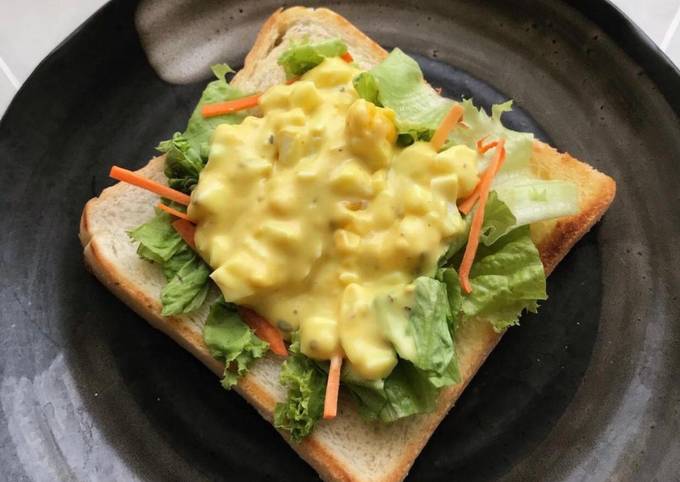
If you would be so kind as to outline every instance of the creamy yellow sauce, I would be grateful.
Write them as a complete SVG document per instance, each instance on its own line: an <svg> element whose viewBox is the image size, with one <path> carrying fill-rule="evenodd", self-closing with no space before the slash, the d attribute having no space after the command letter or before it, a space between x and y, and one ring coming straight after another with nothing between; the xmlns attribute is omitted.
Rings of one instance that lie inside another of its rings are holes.
<svg viewBox="0 0 680 482"><path fill-rule="evenodd" d="M416 276L433 274L438 259L455 236L463 235L464 224L455 206L456 199L467 195L477 183L477 152L459 145L437 154L428 143L418 142L404 149L396 146L395 113L359 98L351 81L361 71L337 58L327 59L293 84L272 87L260 97L262 117L248 117L239 125L219 125L214 133L209 160L190 199L189 215L197 224L195 242L198 251L214 270L211 276L229 302L249 306L286 333L299 329L302 353L316 359L328 359L336 354L344 354L357 374L370 380L387 376L397 362L392 333L386 333L376 312L375 299L389 295L397 307L410 305L414 290L412 283Z"/></svg>

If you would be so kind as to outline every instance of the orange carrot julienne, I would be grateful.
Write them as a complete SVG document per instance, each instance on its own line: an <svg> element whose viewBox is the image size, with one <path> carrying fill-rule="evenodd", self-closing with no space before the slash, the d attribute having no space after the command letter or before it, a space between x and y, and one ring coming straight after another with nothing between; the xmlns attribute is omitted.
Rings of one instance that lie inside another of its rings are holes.
<svg viewBox="0 0 680 482"><path fill-rule="evenodd" d="M179 211L164 204L160 203L156 206L160 209L171 215L181 219L191 222L191 220L186 213Z"/></svg>
<svg viewBox="0 0 680 482"><path fill-rule="evenodd" d="M459 211L464 214L468 214L479 198L480 191L481 185L481 180L475 187L470 195L459 204L458 207ZM482 153L494 147L498 147L500 141L491 142L485 145L481 144L486 137L484 137L477 142L478 150L480 150L480 144L483 151L479 151ZM499 165L495 169L494 176L502 166L505 159L504 156Z"/></svg>
<svg viewBox="0 0 680 482"><path fill-rule="evenodd" d="M473 217L467 244L459 270L459 276L461 287L467 295L473 291L469 281L469 276L479 243L486 205L490 190L491 184L495 175L504 161L505 157L505 141L501 139L496 147L496 153L492 162L485 172L480 183L479 203Z"/></svg>
<svg viewBox="0 0 680 482"><path fill-rule="evenodd" d="M348 63L352 63L354 60L351 54L347 51L340 56L341 59Z"/></svg>
<svg viewBox="0 0 680 482"><path fill-rule="evenodd" d="M190 247L195 250L195 240L194 242L196 226L191 222L184 219L178 219L171 223L175 230Z"/></svg>
<svg viewBox="0 0 680 482"><path fill-rule="evenodd" d="M166 198L184 205L189 205L190 201L190 196L159 183L143 177L136 173L113 165L110 171L109 176L119 181L128 183L147 190L160 196Z"/></svg>
<svg viewBox="0 0 680 482"><path fill-rule="evenodd" d="M269 343L271 351L275 354L282 356L287 356L288 352L281 333L265 319L252 310L242 307L240 307L238 311L246 324L253 329L256 335L261 339Z"/></svg>
<svg viewBox="0 0 680 482"><path fill-rule="evenodd" d="M249 96L223 102L207 104L202 107L202 114L204 118L212 117L227 114L254 107L258 105L260 94L256 94Z"/></svg>
<svg viewBox="0 0 680 482"><path fill-rule="evenodd" d="M325 395L323 418L326 419L331 419L335 417L337 413L337 406L340 380L340 376L343 358L341 355L335 355L330 359L330 364Z"/></svg>
<svg viewBox="0 0 680 482"><path fill-rule="evenodd" d="M485 140L487 136L484 136L484 137L478 140L476 144L477 150L480 154L484 154L485 153L492 148L498 145L498 141L495 141L484 144L484 140Z"/></svg>
<svg viewBox="0 0 680 482"><path fill-rule="evenodd" d="M481 180L475 187L469 196L462 201L458 206L459 211L464 214L468 214L479 198L481 182Z"/></svg>
<svg viewBox="0 0 680 482"><path fill-rule="evenodd" d="M462 118L463 114L463 107L459 104L454 104L437 128L431 139L431 144L435 151L439 151L444 144L450 132Z"/></svg>

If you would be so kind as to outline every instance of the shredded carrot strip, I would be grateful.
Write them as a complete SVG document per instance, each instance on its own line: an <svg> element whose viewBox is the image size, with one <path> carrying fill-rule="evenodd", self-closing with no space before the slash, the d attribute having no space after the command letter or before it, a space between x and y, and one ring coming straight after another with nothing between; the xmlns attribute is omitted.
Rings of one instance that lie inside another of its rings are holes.
<svg viewBox="0 0 680 482"><path fill-rule="evenodd" d="M253 311L247 308L240 307L238 311L246 324L255 331L256 336L269 343L271 351L275 354L282 356L287 356L288 352L281 333L265 319Z"/></svg>
<svg viewBox="0 0 680 482"><path fill-rule="evenodd" d="M479 198L481 182L481 180L475 187L468 197L463 200L458 206L459 211L464 214L468 214L472 208Z"/></svg>
<svg viewBox="0 0 680 482"><path fill-rule="evenodd" d="M348 51L346 52L340 56L341 59L348 63L352 63L354 60L351 54Z"/></svg>
<svg viewBox="0 0 680 482"><path fill-rule="evenodd" d="M463 107L459 104L454 104L454 105L447 114L437 128L431 140L431 144L435 151L439 151L447 139L449 133L461 119L463 115Z"/></svg>
<svg viewBox="0 0 680 482"><path fill-rule="evenodd" d="M231 113L245 109L254 107L258 105L260 94L256 94L238 99L222 102L203 105L202 114L204 118L212 117Z"/></svg>
<svg viewBox="0 0 680 482"><path fill-rule="evenodd" d="M331 358L325 395L323 418L326 419L331 419L335 417L337 413L337 406L339 390L340 376L343 358L341 355L335 355Z"/></svg>
<svg viewBox="0 0 680 482"><path fill-rule="evenodd" d="M494 147L496 147L499 141L495 141L484 144L484 140L489 136L485 136L478 140L476 144L477 150L480 154L483 154Z"/></svg>
<svg viewBox="0 0 680 482"><path fill-rule="evenodd" d="M479 243L480 234L484 218L485 208L493 178L500 168L505 158L505 141L501 139L498 142L496 153L492 162L483 175L480 185L479 203L473 217L468 240L461 264L459 270L459 276L461 287L467 295L473 291L469 281L469 276Z"/></svg>
<svg viewBox="0 0 680 482"><path fill-rule="evenodd" d="M171 215L185 220L191 222L191 220L186 213L179 211L164 204L160 203L156 206L160 209Z"/></svg>
<svg viewBox="0 0 680 482"><path fill-rule="evenodd" d="M190 202L190 196L175 190L169 187L143 177L131 171L113 165L108 176L117 180L128 183L147 190L160 196L166 198L184 205L188 205Z"/></svg>
<svg viewBox="0 0 680 482"><path fill-rule="evenodd" d="M475 187L468 197L461 202L458 206L459 211L464 214L468 214L479 198L481 185L481 180ZM498 146L500 141L494 141L484 145L483 142L486 136L477 141L477 148L480 153L484 153L490 149ZM495 176L505 159L502 160L493 175Z"/></svg>
<svg viewBox="0 0 680 482"><path fill-rule="evenodd" d="M190 247L195 250L195 244L194 240L196 227L193 223L187 220L183 219L178 219L171 223L175 230Z"/></svg>

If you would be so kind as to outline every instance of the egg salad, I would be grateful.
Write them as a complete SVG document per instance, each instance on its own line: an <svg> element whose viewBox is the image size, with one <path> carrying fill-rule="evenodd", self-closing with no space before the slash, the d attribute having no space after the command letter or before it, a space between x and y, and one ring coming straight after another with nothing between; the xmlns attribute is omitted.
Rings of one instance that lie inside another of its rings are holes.
<svg viewBox="0 0 680 482"><path fill-rule="evenodd" d="M456 200L468 196L478 181L477 152L462 144L437 153L428 142L418 141L405 148L396 145L397 135L394 110L377 106L359 97L351 82L361 71L337 57L329 58L291 84L272 87L260 97L260 116L248 116L238 125L223 124L216 127L208 161L191 196L188 214L196 223L195 248L214 270L211 276L228 302L248 306L285 332L299 331L301 351L306 356L324 361L342 352L359 375L370 380L387 377L398 361L390 338L400 336L381 322L377 303L382 297L407 311L412 303L415 277L434 273L437 262L455 237L465 235L465 224L456 206Z"/></svg>

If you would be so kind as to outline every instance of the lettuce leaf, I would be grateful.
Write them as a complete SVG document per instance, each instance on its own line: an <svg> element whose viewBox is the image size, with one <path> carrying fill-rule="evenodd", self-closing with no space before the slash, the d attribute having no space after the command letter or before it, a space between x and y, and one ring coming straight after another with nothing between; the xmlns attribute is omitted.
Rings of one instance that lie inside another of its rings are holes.
<svg viewBox="0 0 680 482"><path fill-rule="evenodd" d="M139 242L137 252L142 258L160 265L167 282L161 291L162 315L167 316L191 312L201 306L205 300L209 289L209 279L210 269L194 251L188 246L171 225L172 217L164 212L157 212L156 216L146 223L129 232L129 236L134 240Z"/></svg>
<svg viewBox="0 0 680 482"><path fill-rule="evenodd" d="M195 150L191 145L185 136L178 132L176 132L171 139L160 143L157 149L166 154L165 165L165 174L168 179L169 186L182 192L189 193L197 183L199 174L203 167L204 163L199 150Z"/></svg>
<svg viewBox="0 0 680 482"><path fill-rule="evenodd" d="M140 243L137 250L138 255L144 259L161 264L166 262L182 248L183 241L171 225L171 216L165 212L160 212L150 221L128 232L129 237Z"/></svg>
<svg viewBox="0 0 680 482"><path fill-rule="evenodd" d="M417 352L417 357L412 361L416 367L424 371L432 385L438 388L456 383L460 381L457 358L450 319L451 313L448 300L447 286L438 280L426 277L420 277L416 281L415 301L413 305L409 319L413 328Z"/></svg>
<svg viewBox="0 0 680 482"><path fill-rule="evenodd" d="M278 64L283 67L288 79L301 75L320 64L326 57L335 57L340 56L347 52L347 46L341 39L332 39L316 43L311 43L307 40L297 43L292 43L288 49L279 57Z"/></svg>
<svg viewBox="0 0 680 482"><path fill-rule="evenodd" d="M494 186L515 177L531 177L529 166L529 161L532 155L534 136L530 133L513 131L503 126L501 119L503 114L512 110L512 100L492 106L492 113L490 117L483 109L477 109L471 99L466 99L461 104L464 110L464 120L468 129L454 129L449 136L449 142L453 144L464 144L474 149L478 140L486 136L490 140L505 139L506 158L503 166L495 178ZM480 172L485 170L492 155L493 149L488 155L482 158L479 167Z"/></svg>
<svg viewBox="0 0 680 482"><path fill-rule="evenodd" d="M503 202L499 200L495 192L491 191L488 198L485 210L485 214L480 236L480 241L484 244L488 246L492 245L495 241L513 229L517 227L517 222L515 217L508 207ZM465 224L465 228L464 233L454 239L438 262L439 267L443 267L448 265L453 256L457 254L467 243L469 232L474 211L464 218Z"/></svg>
<svg viewBox="0 0 680 482"><path fill-rule="evenodd" d="M490 321L496 330L500 332L512 325L516 325L523 310L535 312L538 306L537 301L547 299L545 273L538 251L531 239L528 225L515 229L500 238L491 246L480 245L470 275L472 293L462 297L462 323L481 318ZM445 279L449 293L454 290L459 282L457 277L451 276ZM462 254L460 250L452 261L454 266L459 265Z"/></svg>
<svg viewBox="0 0 680 482"><path fill-rule="evenodd" d="M411 363L405 360L400 360L396 366L387 378L383 380L369 381L357 377L349 370L343 370L342 384L348 389L357 402L358 410L363 417L370 420L377 420L388 423L413 415L430 412L435 408L439 389L433 385L425 372L417 368Z"/></svg>
<svg viewBox="0 0 680 482"><path fill-rule="evenodd" d="M163 270L168 281L161 291L162 315L167 316L194 311L204 303L209 290L209 279L210 269L200 257L186 246L163 265Z"/></svg>
<svg viewBox="0 0 680 482"><path fill-rule="evenodd" d="M246 372L254 360L263 357L270 346L264 341L257 337L254 333L242 320L234 306L223 301L218 301L212 305L210 312L203 330L203 338L212 356L225 364L225 369L222 380L222 386L226 389L232 388Z"/></svg>
<svg viewBox="0 0 680 482"><path fill-rule="evenodd" d="M454 268L447 267L438 269L435 278L445 285L448 302L448 308L447 319L454 341L454 349L455 347L455 335L461 323L462 311L462 304L463 296L460 286L458 274Z"/></svg>
<svg viewBox="0 0 680 482"><path fill-rule="evenodd" d="M217 125L225 123L232 124L239 124L247 114L240 112L207 118L202 117L201 110L205 104L227 101L243 97L244 93L228 84L225 77L226 73L233 72L230 67L225 64L219 64L212 67L217 79L209 83L202 93L201 97L188 122L186 130L182 133L176 132L170 140L159 143L157 150L166 154L165 174L168 178L170 187L189 193L197 182L199 174L209 157L209 143L213 132Z"/></svg>
<svg viewBox="0 0 680 482"><path fill-rule="evenodd" d="M211 70L215 76L219 80L226 81L226 74L235 72L229 65L225 63L215 64L211 65Z"/></svg>
<svg viewBox="0 0 680 482"><path fill-rule="evenodd" d="M201 114L202 108L205 104L221 102L235 99L243 97L245 93L236 88L231 86L222 75L216 80L210 82L203 92L199 101L188 122L184 135L192 148L200 154L201 158L207 161L209 150L209 143L213 132L216 127L221 124L239 124L246 116L244 112L239 112L206 118Z"/></svg>
<svg viewBox="0 0 680 482"><path fill-rule="evenodd" d="M485 222L487 229L481 240L488 245L514 228L540 221L577 213L580 209L578 188L574 183L566 181L553 181L536 179L528 165L532 156L534 139L532 133L516 132L504 127L501 121L502 114L511 110L512 101L492 106L491 116L474 106L471 100L466 100L462 102L464 110L464 118L469 129L454 129L449 137L449 143L466 145L474 149L478 139L486 136L490 139L505 139L506 157L504 165L494 179L493 189L487 209L495 210L491 216L485 212ZM479 170L485 170L492 155L488 154L480 159ZM495 203L491 198L502 201L502 204ZM511 222L513 216L515 220Z"/></svg>
<svg viewBox="0 0 680 482"><path fill-rule="evenodd" d="M377 298L375 305L381 321L386 328L386 332L400 357L411 362L415 368L421 370L433 386L437 388L455 383L459 380L456 354L449 319L450 315L446 284L438 280L424 276L416 279L414 301L406 310L396 307L390 296Z"/></svg>
<svg viewBox="0 0 680 482"><path fill-rule="evenodd" d="M485 210L484 221L480 237L483 244L490 246L500 238L509 232L518 227L541 221L578 213L580 208L579 203L579 192L577 187L573 182L539 180L526 178L519 183L509 182L497 187L490 193Z"/></svg>
<svg viewBox="0 0 680 482"><path fill-rule="evenodd" d="M481 230L480 240L485 246L490 246L504 235L518 227L541 221L579 213L579 194L577 186L573 183L565 181L553 181L525 178L518 184L514 182L508 182L491 191L486 205L483 226ZM456 238L439 261L439 266L445 266L454 254L460 250L465 245L467 238L467 233ZM468 231L473 215L468 215L465 219Z"/></svg>
<svg viewBox="0 0 680 482"><path fill-rule="evenodd" d="M492 190L489 195L485 209L483 225L481 230L480 239L483 244L489 246L513 229L517 226L517 219L507 205L498 199L496 192Z"/></svg>
<svg viewBox="0 0 680 482"><path fill-rule="evenodd" d="M377 81L374 75L369 72L363 72L353 79L353 85L360 97L378 106L382 106L378 99L379 89Z"/></svg>
<svg viewBox="0 0 680 482"><path fill-rule="evenodd" d="M289 348L289 355L283 363L280 374L280 383L288 389L287 398L284 402L276 404L274 416L274 424L277 428L288 431L293 440L298 441L307 436L321 417L323 412L326 382L327 378L323 371L318 367L316 363L301 353L299 347L299 342L295 341Z"/></svg>
<svg viewBox="0 0 680 482"><path fill-rule="evenodd" d="M392 51L385 60L369 71L375 81L369 81L365 75L362 84L375 83L378 91L377 98L380 104L395 111L397 122L397 127L403 142L404 137L410 137L411 141L419 140L429 140L432 134L451 107L454 102L437 94L424 80L422 72L416 61L397 48ZM370 101L377 96L370 89L361 89L358 93L362 96L370 94L366 99Z"/></svg>
<svg viewBox="0 0 680 482"><path fill-rule="evenodd" d="M575 214L580 211L579 192L578 187L572 182L553 180L537 180L527 179L520 182L508 182L495 187L495 192L499 200L503 202L516 219L515 225L520 226L544 220Z"/></svg>
<svg viewBox="0 0 680 482"><path fill-rule="evenodd" d="M195 253L188 245L184 244L180 248L173 256L161 265L163 273L167 282L174 278L184 265L194 259Z"/></svg>

